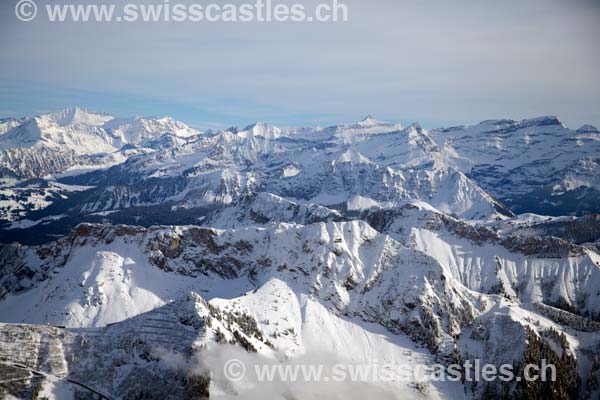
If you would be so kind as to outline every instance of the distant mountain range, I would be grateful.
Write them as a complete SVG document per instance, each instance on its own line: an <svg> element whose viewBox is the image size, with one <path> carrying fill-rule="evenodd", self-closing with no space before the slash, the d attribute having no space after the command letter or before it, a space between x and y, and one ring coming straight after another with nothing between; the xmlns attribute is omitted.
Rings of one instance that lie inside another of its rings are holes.
<svg viewBox="0 0 600 400"><path fill-rule="evenodd" d="M515 122L508 120L486 121L476 125L426 131L416 124L409 127L377 121L370 116L355 124L322 128L282 129L263 123L217 131L200 132L170 118L139 118L119 119L78 108L70 108L55 113L18 120L3 120L0 126L0 163L2 174L1 220L11 221L10 227L23 227L45 219L45 225L59 225L71 228L79 221L95 221L100 212L111 221L132 207L148 213L153 208L176 210L205 209L228 205L243 197L268 192L293 201L338 207L396 206L413 201L425 201L441 211L469 219L486 219L497 213L504 215L529 212L545 215L581 215L600 211L599 176L600 135L595 127L585 126L575 131L567 129L553 116ZM175 212L161 222L177 223L179 213ZM15 224L17 220L32 221Z"/></svg>

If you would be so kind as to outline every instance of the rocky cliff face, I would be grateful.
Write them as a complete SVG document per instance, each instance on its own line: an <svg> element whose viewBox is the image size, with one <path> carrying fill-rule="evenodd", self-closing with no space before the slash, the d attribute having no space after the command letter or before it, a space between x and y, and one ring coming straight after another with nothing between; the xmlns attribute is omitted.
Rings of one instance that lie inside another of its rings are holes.
<svg viewBox="0 0 600 400"><path fill-rule="evenodd" d="M474 357L473 348L488 348L484 359L499 365L501 361L518 364L527 357L527 338L551 328L563 332L571 343L579 343L571 351L579 369L585 368L590 343L598 343L596 319L600 310L597 285L600 275L594 261L599 257L582 249L583 254L557 254L549 260L543 247L538 255L527 246L516 251L494 235L466 230L417 208L403 209L403 219L422 218L422 227L414 223L406 246L389 236L380 233L362 221L273 226L224 230L194 227L162 227L146 228L126 226L81 225L68 237L40 247L4 246L1 254L3 263L0 314L6 322L48 324L100 329L107 338L117 337L116 326L129 326L155 318L152 313L166 314L162 309L182 309L191 289L196 306L179 318L179 312L168 312L188 324L189 343L194 353L223 341L266 355L281 352L293 355L311 348L305 337L312 334L306 315L308 308L318 305L319 317L333 322L345 318L362 327L370 324L426 347L437 361L448 363L460 357ZM83 383L102 388L113 396L125 396L128 392L107 377ZM168 330L183 333L170 318L153 328L149 325L139 329L152 335ZM112 376L113 355L90 349L85 357L108 356L102 375ZM132 353L130 343L139 343L132 337L132 342L123 343L123 366L140 354ZM285 302L285 312L263 306ZM564 288L564 277L576 277L573 286ZM39 329L5 324L5 330ZM183 392L187 389L185 375L177 378ZM142 340L147 352L159 345ZM473 255L464 254L465 243L471 243ZM218 319L220 325L209 325L205 316ZM515 346L515 332L521 332L520 348ZM471 388L478 397L487 393L481 388ZM501 354L504 345L513 349L510 355ZM387 228L394 236L393 221ZM144 379L153 379L147 370ZM26 363L33 370L39 366Z"/></svg>

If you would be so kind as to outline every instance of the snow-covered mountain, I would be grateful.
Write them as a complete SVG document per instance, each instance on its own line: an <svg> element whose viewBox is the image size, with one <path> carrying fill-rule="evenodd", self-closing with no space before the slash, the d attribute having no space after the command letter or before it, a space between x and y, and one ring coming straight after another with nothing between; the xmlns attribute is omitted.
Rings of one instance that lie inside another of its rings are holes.
<svg viewBox="0 0 600 400"><path fill-rule="evenodd" d="M591 125L572 132L552 116L524 121L486 121L478 125L428 131L417 124L405 127L368 117L358 123L322 128L281 129L266 123L202 133L170 118L116 118L76 107L41 116L0 121L0 281L0 396L64 398L429 398L433 399L534 398L540 393L552 393L555 398L598 398L600 377L600 231L597 163L600 134ZM475 359L498 366L505 363L522 372L523 365L547 360L558 366L557 381L544 383L440 381L415 377L379 382L296 384L281 382L267 386L249 378L235 383L223 377L223 366L232 357L248 363L395 364L414 370L419 366Z"/></svg>
<svg viewBox="0 0 600 400"><path fill-rule="evenodd" d="M88 164L85 156L100 154L110 154L118 151L125 146L143 146L166 135L188 137L201 133L184 124L169 118L156 119L135 117L124 119L116 119L109 115L93 112L77 107L71 107L63 110L21 120L5 120L0 127L0 166L24 178L41 177L48 174L60 173L78 164Z"/></svg>
<svg viewBox="0 0 600 400"><path fill-rule="evenodd" d="M0 119L0 135L1 135L23 123L23 120L12 118L2 118L4 119Z"/></svg>
<svg viewBox="0 0 600 400"><path fill-rule="evenodd" d="M516 212L535 212L541 214L559 215L577 213L598 212L600 183L600 133L594 126L586 125L576 130L567 129L556 117L549 116L522 121L502 120L485 121L477 125L434 130L431 135L440 146L445 145L453 148L461 160L469 160L460 169Z"/></svg>
<svg viewBox="0 0 600 400"><path fill-rule="evenodd" d="M578 368L582 381L560 390L587 390L599 373L592 365L600 339L600 323L593 320L600 312L598 253L577 246L563 256L549 259L542 246L507 246L492 235L473 240L465 223L463 232L458 221L415 206L399 210L386 229L391 236L380 233L363 221L316 223L304 226L284 224L265 228L248 227L231 230L191 227L145 229L125 226L81 225L67 238L39 247L5 246L0 255L3 265L1 315L6 323L49 325L110 330L99 337L115 351L100 354L91 350L85 357L101 358L101 371L73 376L44 366L46 357L60 360L60 364L79 369L68 354L82 355L66 338L57 341L64 346L54 354L39 348L42 360L12 355L11 360L59 377L71 378L116 397L127 397L127 390L120 383L131 363L146 365L153 371L162 366L163 346L181 345L180 354L197 351L196 357L208 357L224 336L272 362L282 356L292 360L314 352L353 362L394 362L413 364L452 359L457 356L478 358L486 362L518 364L531 344L528 334L544 337L555 330L566 335L562 350L578 360L578 366L564 364L561 373L569 374L568 368ZM467 385L467 394L458 384L395 382L381 388L392 393L402 391L418 396L421 391L432 398L480 397L489 392ZM187 317L177 317L171 324L162 314L172 319L178 313L160 311L163 307L176 308L192 291L195 304ZM248 315L243 339L234 339L234 329L225 314ZM231 394L256 387L227 386L215 378L210 389ZM22 336L29 326L8 324L0 328L1 334ZM135 346L109 344L120 338L129 342L139 341L147 356ZM197 319L182 330L177 323ZM60 335L88 334L71 329ZM143 327L131 329L141 317ZM119 328L130 333L118 337ZM188 330L186 341L177 340ZM214 315L208 324L205 315Z"/></svg>
<svg viewBox="0 0 600 400"><path fill-rule="evenodd" d="M243 129L234 128L202 134L172 119L110 119L106 116L75 109L31 119L1 137L8 142L18 133L42 121L48 126L30 147L4 150L5 175L20 179L34 177L56 180L64 185L91 188L83 192L65 191L51 194L58 200L46 202L51 206L21 207L28 202L15 185L5 184L4 220L38 220L55 215L72 216L80 222L100 213L112 213L130 208L207 209L229 205L243 197L264 193L270 193L300 204L314 204L336 208L392 207L416 200L426 201L442 211L472 219L483 219L512 213L460 171L453 158L453 153L435 143L429 132L416 125L406 128L368 118L358 123L319 129L281 129L260 122ZM77 125L63 125L75 120ZM77 145L86 142L90 148ZM71 223L62 228L75 227Z"/></svg>

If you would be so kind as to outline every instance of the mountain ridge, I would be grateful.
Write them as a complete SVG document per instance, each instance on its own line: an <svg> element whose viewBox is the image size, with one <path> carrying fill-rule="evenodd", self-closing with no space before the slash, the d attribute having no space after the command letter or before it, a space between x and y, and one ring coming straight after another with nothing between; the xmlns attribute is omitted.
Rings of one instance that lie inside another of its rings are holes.
<svg viewBox="0 0 600 400"><path fill-rule="evenodd" d="M559 398L596 399L600 380L600 216L599 158L600 133L588 126L572 131L551 115L523 121L489 120L476 125L433 130L378 121L370 116L357 123L321 128L279 128L266 123L201 132L170 118L116 118L73 107L54 114L1 122L0 142L17 146L0 150L0 376L0 396L31 397L35 392L51 398L86 398L91 393L112 398L162 398L169 395L179 398L259 398L329 398L344 392L348 398L379 397L397 399L399 394L428 399L530 398L531 393L554 393ZM256 382L250 378L234 383L223 376L223 367L233 358L254 364L397 364L412 370L435 363L446 366L474 359L496 366L509 365L520 375L524 364L550 362L558 368L556 382L453 382L413 376L388 382L356 382L335 386Z"/></svg>

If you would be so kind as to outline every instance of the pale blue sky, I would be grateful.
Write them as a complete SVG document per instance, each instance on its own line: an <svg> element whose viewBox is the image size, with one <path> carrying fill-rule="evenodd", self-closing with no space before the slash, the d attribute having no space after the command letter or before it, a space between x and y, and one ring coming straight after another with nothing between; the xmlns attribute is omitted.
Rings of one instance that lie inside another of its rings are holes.
<svg viewBox="0 0 600 400"><path fill-rule="evenodd" d="M14 15L15 0L0 3L0 117L31 115L75 104L116 115L169 115L200 128L247 124L259 120L286 126L326 124L355 121L370 113L379 118L406 123L417 121L428 127L471 123L490 118L521 118L553 114L573 128L588 122L600 126L600 0L402 0L346 1L350 9L350 23L95 23L79 24L18 21ZM107 4L112 0L96 0Z"/></svg>

